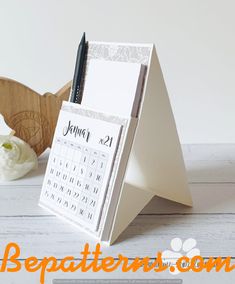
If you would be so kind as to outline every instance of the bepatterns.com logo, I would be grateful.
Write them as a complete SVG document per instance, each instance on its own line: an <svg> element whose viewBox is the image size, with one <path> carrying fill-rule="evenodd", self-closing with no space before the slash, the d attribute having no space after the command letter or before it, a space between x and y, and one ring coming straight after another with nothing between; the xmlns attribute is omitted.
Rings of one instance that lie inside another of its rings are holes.
<svg viewBox="0 0 235 284"><path fill-rule="evenodd" d="M171 245L172 250L168 250L163 252L156 252L154 260L148 256L137 257L129 259L126 255L120 253L116 256L104 256L99 243L96 244L94 250L90 250L90 246L87 242L78 256L66 256L62 259L58 260L55 256L46 256L39 260L35 255L22 260L21 253L21 249L19 245L13 242L8 244L5 249L0 267L0 273L8 272L12 273L16 273L20 271L24 268L28 273L40 272L40 278L39 283L44 284L46 275L48 273L62 271L62 272L73 273L77 271L86 272L90 271L95 273L101 271L108 273L119 270L120 274L128 272L135 272L139 271L148 272L152 271L158 273L165 271L176 274L180 272L185 272L192 271L197 273L203 271L210 272L215 270L217 272L221 271L230 272L235 269L235 265L231 265L231 257L229 256L225 258L219 257L209 257L206 262L201 255L194 255L201 252L196 247L196 241L193 239L189 239L183 242L178 238L172 240ZM162 257L174 259L174 263L164 263L164 258ZM184 256L181 251L185 253Z"/></svg>

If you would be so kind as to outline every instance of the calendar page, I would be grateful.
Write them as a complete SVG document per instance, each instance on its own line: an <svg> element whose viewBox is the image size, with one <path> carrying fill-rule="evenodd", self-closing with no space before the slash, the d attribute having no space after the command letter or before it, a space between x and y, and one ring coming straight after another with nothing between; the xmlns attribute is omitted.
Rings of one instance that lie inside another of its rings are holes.
<svg viewBox="0 0 235 284"><path fill-rule="evenodd" d="M73 113L61 109L59 116L48 163L44 180L39 204L83 227L92 231L97 231L99 227L100 218L113 166L122 129L122 125L100 119L91 115L86 115L84 111Z"/></svg>

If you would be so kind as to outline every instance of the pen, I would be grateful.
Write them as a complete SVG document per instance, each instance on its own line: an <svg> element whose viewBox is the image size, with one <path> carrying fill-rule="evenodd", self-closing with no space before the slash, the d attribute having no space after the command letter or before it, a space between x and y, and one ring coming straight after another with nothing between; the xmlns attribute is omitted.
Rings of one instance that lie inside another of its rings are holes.
<svg viewBox="0 0 235 284"><path fill-rule="evenodd" d="M70 101L71 102L80 104L82 99L80 91L81 91L81 86L83 74L84 67L86 60L86 43L85 32L84 32L78 48L77 55L76 63L75 68L72 86L71 90Z"/></svg>

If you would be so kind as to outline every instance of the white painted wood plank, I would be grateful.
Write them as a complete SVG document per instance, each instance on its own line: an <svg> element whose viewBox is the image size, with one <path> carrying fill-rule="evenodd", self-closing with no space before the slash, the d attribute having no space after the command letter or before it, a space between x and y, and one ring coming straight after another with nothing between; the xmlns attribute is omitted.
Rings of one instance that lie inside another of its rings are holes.
<svg viewBox="0 0 235 284"><path fill-rule="evenodd" d="M229 145L183 145L183 150L185 161L188 177L189 182L194 183L202 182L219 183L231 183L231 182L235 183L235 145ZM15 181L7 182L1 182L0 187L9 186L25 186L36 185L40 186L42 183L46 167L49 151L48 149L39 159L39 167L37 170L30 173L23 178Z"/></svg>
<svg viewBox="0 0 235 284"><path fill-rule="evenodd" d="M176 276L172 276L167 272L163 272L159 273L153 272L144 273L140 271L134 273L132 272L122 273L119 268L117 271L111 273L99 272L95 273L89 272L83 273L79 272L71 273L61 273L60 271L56 273L46 273L45 284L52 284L52 279L104 279L166 279L182 279L184 284L199 284L213 284L230 284L235 282L235 273L232 272L230 273L221 272L217 273L213 271L209 273L205 272L195 273L190 272L188 273L182 273ZM22 271L18 273L0 273L0 283L9 284L38 284L40 276L38 272L36 273L28 273L22 269Z"/></svg>
<svg viewBox="0 0 235 284"><path fill-rule="evenodd" d="M190 187L194 203L192 208L164 199L155 196L150 203L146 206L142 212L142 214L165 214L182 213L180 214L189 213L197 214L208 213L235 213L235 184L191 184ZM0 187L0 216L12 216L23 215L27 216L38 215L51 215L50 213L40 208L38 204L41 188L33 186L34 187L10 187L4 188Z"/></svg>
<svg viewBox="0 0 235 284"><path fill-rule="evenodd" d="M145 216L138 216L119 238L115 245L108 247L102 246L103 250L103 255L109 255L116 256L121 252L129 257L142 256L147 255L153 258L157 251L169 248L171 240L176 237L180 237L184 240L191 237L196 239L202 256L235 256L235 215L226 214L224 215L189 215L183 216L179 215ZM31 255L35 255L40 258L49 255L53 255L58 258L62 258L67 255L72 255L78 258L80 257L80 252L86 242L90 243L93 249L96 242L85 233L81 232L73 226L64 222L53 216L45 216L43 217L0 217L0 255L3 255L3 250L7 243L12 242L17 242L22 249L20 258L25 258Z"/></svg>
<svg viewBox="0 0 235 284"><path fill-rule="evenodd" d="M197 144L195 145L183 145L182 148L189 182L209 182L213 183L230 182L235 182L235 144L209 144L203 145Z"/></svg>
<svg viewBox="0 0 235 284"><path fill-rule="evenodd" d="M191 184L190 189L192 194L194 205L192 208L164 199L156 197L150 202L142 212L142 214L171 214L175 213L186 214L220 213L235 213L235 184ZM23 215L27 216L38 215L51 215L48 211L44 210L38 206L38 202L41 189L39 186L17 187L7 186L9 187L0 187L0 216L12 216Z"/></svg>
<svg viewBox="0 0 235 284"><path fill-rule="evenodd" d="M111 273L99 272L96 273L92 272L80 273L82 272L68 273L61 273L60 271L56 273L46 273L45 284L52 284L52 279L117 279L182 279L184 284L199 284L230 284L235 282L235 273L233 272L229 273L221 272L218 273L213 271L209 273L205 272L195 273L190 272L188 273L182 273L176 276L172 276L169 272L163 272L159 273L153 272L144 273L140 271L134 273L132 272L122 273L119 268L117 271ZM40 276L38 272L36 273L29 273L22 269L22 271L17 273L0 273L0 283L9 284L38 284Z"/></svg>
<svg viewBox="0 0 235 284"><path fill-rule="evenodd" d="M207 161L185 161L186 170L187 170L188 181L191 183L235 183L235 161L217 161L209 160Z"/></svg>
<svg viewBox="0 0 235 284"><path fill-rule="evenodd" d="M235 159L235 144L183 144L182 147L183 155L185 160L194 161L226 161L224 160L230 161L234 161Z"/></svg>
<svg viewBox="0 0 235 284"><path fill-rule="evenodd" d="M235 184L191 184L190 188L193 200L193 207L188 207L178 203L167 200L162 198L154 197L152 200L145 208L142 212L144 214L175 214L173 213L182 214L191 214L228 213L235 213Z"/></svg>

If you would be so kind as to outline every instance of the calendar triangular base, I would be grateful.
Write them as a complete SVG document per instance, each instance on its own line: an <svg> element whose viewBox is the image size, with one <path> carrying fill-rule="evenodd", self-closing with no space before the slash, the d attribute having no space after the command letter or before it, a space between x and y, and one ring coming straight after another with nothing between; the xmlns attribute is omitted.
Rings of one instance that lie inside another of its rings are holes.
<svg viewBox="0 0 235 284"><path fill-rule="evenodd" d="M109 243L111 244L117 239L121 232L123 232L127 227L135 218L141 211L149 202L152 198L154 194L132 186L129 184L125 183L123 189L120 199L118 208L110 241ZM134 200L133 198L134 195Z"/></svg>
<svg viewBox="0 0 235 284"><path fill-rule="evenodd" d="M192 205L191 195L189 190L181 148L171 107L155 47L153 45L149 63L148 70L142 103L134 141L132 147L125 180L117 208L115 218L108 243L112 244L122 232L146 205L151 199L155 195L174 201L190 206Z"/></svg>

